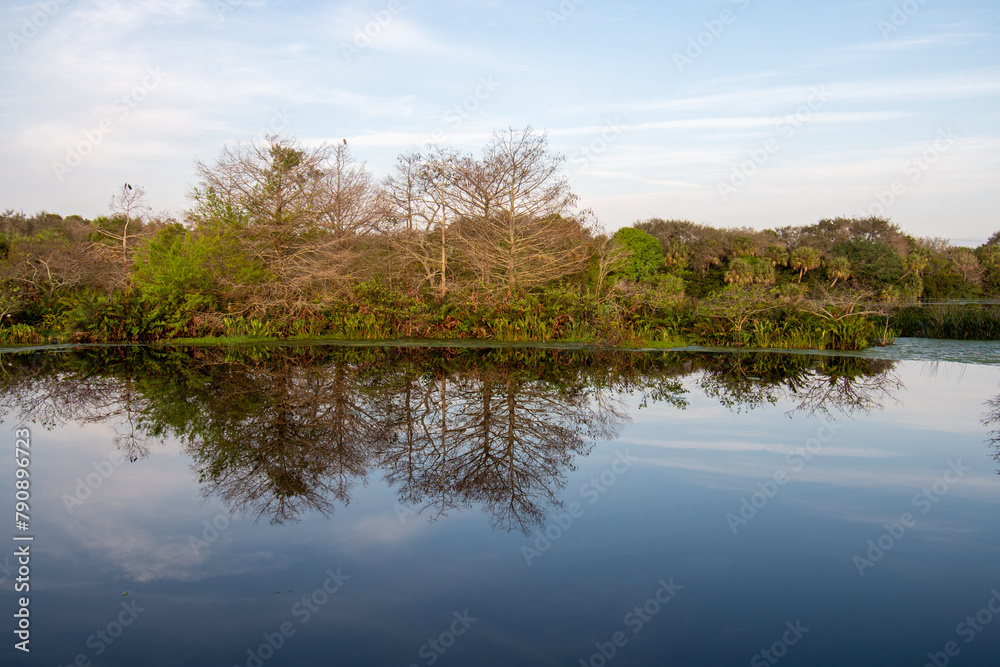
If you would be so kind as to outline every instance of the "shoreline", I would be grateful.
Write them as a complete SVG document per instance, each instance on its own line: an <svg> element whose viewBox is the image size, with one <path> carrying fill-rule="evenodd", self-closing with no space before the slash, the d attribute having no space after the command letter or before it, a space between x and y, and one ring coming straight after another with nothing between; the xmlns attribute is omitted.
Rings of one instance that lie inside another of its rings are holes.
<svg viewBox="0 0 1000 667"><path fill-rule="evenodd" d="M528 349L575 350L593 352L626 352L639 353L662 352L727 354L760 353L833 357L853 357L907 361L922 361L987 365L1000 365L1000 341L988 340L962 340L914 337L902 337L887 345L870 347L862 350L827 350L807 348L773 348L729 347L688 344L665 347L617 347L567 341L504 341L461 339L387 339L353 340L319 337L315 338L262 338L248 339L214 338L102 343L61 343L0 347L0 355L30 352L51 352L86 349L142 347L163 348L180 347L235 348L270 347L282 348L309 347L355 347L486 349ZM993 348L984 354L967 349L986 346Z"/></svg>

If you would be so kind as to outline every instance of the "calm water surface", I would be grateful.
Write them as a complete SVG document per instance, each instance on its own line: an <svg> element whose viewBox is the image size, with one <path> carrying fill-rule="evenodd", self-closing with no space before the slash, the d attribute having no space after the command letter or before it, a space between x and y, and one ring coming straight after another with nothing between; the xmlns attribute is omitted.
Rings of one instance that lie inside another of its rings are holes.
<svg viewBox="0 0 1000 667"><path fill-rule="evenodd" d="M0 566L5 614L3 665L617 665L993 665L1000 654L1000 464L993 438L1000 422L1000 345L978 343L972 352L906 340L903 345L852 357L704 352L624 353L542 350L342 348L103 348L0 354L0 416L7 454L0 459L0 507L7 518ZM14 429L31 430L30 654L15 650L16 577Z"/></svg>

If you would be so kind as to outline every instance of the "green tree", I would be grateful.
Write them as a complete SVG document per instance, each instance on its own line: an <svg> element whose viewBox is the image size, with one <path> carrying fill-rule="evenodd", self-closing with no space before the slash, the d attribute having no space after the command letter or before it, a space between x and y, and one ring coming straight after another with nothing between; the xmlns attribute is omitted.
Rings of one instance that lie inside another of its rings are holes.
<svg viewBox="0 0 1000 667"><path fill-rule="evenodd" d="M724 275L725 281L729 284L745 285L756 284L768 285L775 283L775 273L774 268L766 259L746 256L732 258Z"/></svg>
<svg viewBox="0 0 1000 667"><path fill-rule="evenodd" d="M773 266L787 266L789 257L787 249L783 245L777 244L769 244L766 249L765 256L772 265Z"/></svg>
<svg viewBox="0 0 1000 667"><path fill-rule="evenodd" d="M768 285L775 283L775 268L770 262L762 258L753 257L751 260L753 275L753 279L755 283Z"/></svg>
<svg viewBox="0 0 1000 667"><path fill-rule="evenodd" d="M891 248L884 243L861 239L856 239L840 245L835 250L836 254L845 256L850 260L852 273L856 282L861 286L880 293L886 286L899 285L905 273L903 258Z"/></svg>
<svg viewBox="0 0 1000 667"><path fill-rule="evenodd" d="M731 240L730 245L731 252L735 256L755 256L757 249L756 243L754 239L748 236L742 235L737 235Z"/></svg>
<svg viewBox="0 0 1000 667"><path fill-rule="evenodd" d="M12 281L0 281L0 325L6 322L11 315L17 313L23 305L22 301L20 288Z"/></svg>
<svg viewBox="0 0 1000 667"><path fill-rule="evenodd" d="M669 239L664 243L660 243L663 249L664 267L669 271L680 271L688 267L689 254L688 250L684 244L677 239Z"/></svg>
<svg viewBox="0 0 1000 667"><path fill-rule="evenodd" d="M727 284L748 285L754 283L753 267L749 261L743 257L736 257L729 261L729 266L725 273L725 280Z"/></svg>
<svg viewBox="0 0 1000 667"><path fill-rule="evenodd" d="M844 256L834 256L828 260L826 267L828 277L833 279L830 286L831 288L835 286L838 281L847 281L851 276L851 269L850 260Z"/></svg>
<svg viewBox="0 0 1000 667"><path fill-rule="evenodd" d="M679 242L686 250L686 257L691 267L703 280L713 268L721 265L726 254L729 232L684 220L664 220L657 217L643 221L637 222L632 226L648 233L658 239L665 250L671 241ZM719 274L721 284L721 270Z"/></svg>
<svg viewBox="0 0 1000 667"><path fill-rule="evenodd" d="M790 245L806 245L818 249L821 253L829 254L839 245L855 240L860 240L885 244L898 253L906 252L909 247L909 241L896 224L885 218L872 216L862 217L824 219L814 225L803 227L788 227L777 230L782 241Z"/></svg>
<svg viewBox="0 0 1000 667"><path fill-rule="evenodd" d="M223 237L199 233L186 229L179 224L174 224L159 232L135 254L132 276L132 284L140 293L152 298L155 302L172 305L180 315L215 306L222 295L219 288L220 274L232 274L236 267L226 266L227 259L232 259L232 253L224 251Z"/></svg>
<svg viewBox="0 0 1000 667"><path fill-rule="evenodd" d="M982 286L985 292L989 294L1000 294L1000 245L988 244L979 247L976 251L976 255L979 261L982 273Z"/></svg>
<svg viewBox="0 0 1000 667"><path fill-rule="evenodd" d="M905 271L903 278L911 275L915 275L919 276L928 266L930 258L929 252L921 248L917 248L912 251L905 257L904 262Z"/></svg>
<svg viewBox="0 0 1000 667"><path fill-rule="evenodd" d="M633 227L619 229L613 236L614 241L628 253L628 257L617 268L616 272L622 277L637 282L650 277L664 263L663 252L660 242L649 234Z"/></svg>
<svg viewBox="0 0 1000 667"><path fill-rule="evenodd" d="M805 273L821 266L821 255L817 249L807 246L801 246L792 251L790 258L790 267L799 271L798 283L801 282Z"/></svg>

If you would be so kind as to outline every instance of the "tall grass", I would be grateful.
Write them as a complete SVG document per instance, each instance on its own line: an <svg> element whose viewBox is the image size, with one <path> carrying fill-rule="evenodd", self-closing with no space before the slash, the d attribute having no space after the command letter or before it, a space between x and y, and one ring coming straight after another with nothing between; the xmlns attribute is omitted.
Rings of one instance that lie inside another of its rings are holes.
<svg viewBox="0 0 1000 667"><path fill-rule="evenodd" d="M892 326L899 331L900 336L964 340L1000 340L1000 304L964 303L954 304L935 304L924 306L911 306L903 308L892 316Z"/></svg>

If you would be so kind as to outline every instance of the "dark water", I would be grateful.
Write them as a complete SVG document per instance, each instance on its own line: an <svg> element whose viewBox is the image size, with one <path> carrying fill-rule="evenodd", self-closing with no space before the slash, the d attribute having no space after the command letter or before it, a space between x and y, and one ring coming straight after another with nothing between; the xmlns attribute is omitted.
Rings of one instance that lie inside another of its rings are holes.
<svg viewBox="0 0 1000 667"><path fill-rule="evenodd" d="M1000 484L992 430L1000 427L1000 368L983 364L779 354L631 353L503 349L273 348L156 350L131 347L1 355L0 415L6 454L0 460L0 508L7 520L0 560L5 620L0 659L4 665L789 665L993 665L1000 650ZM30 428L30 530L15 527L15 428ZM18 597L30 596L30 654L14 649ZM30 535L30 592L16 592L18 536Z"/></svg>

